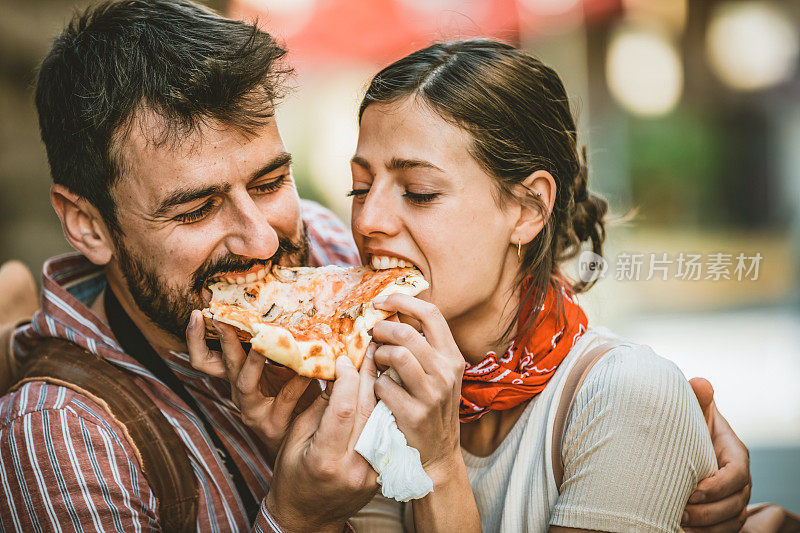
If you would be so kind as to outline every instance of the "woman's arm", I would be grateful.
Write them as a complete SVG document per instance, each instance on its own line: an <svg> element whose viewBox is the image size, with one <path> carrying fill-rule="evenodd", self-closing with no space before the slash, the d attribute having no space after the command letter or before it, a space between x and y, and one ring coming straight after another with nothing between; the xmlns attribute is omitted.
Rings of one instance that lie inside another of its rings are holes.
<svg viewBox="0 0 800 533"><path fill-rule="evenodd" d="M393 368L401 378L403 386L399 385L386 375L379 377L375 384L375 395L385 402L394 415L399 428L407 438L408 444L418 450L425 470L433 481L434 492L421 499L413 501L415 527L417 531L456 531L463 533L480 530L480 520L460 450L459 400L465 361L453 339L448 326L438 309L430 303L402 294L395 294L382 301L374 301L376 308L412 317L420 323L423 335L408 324L386 321L379 322L373 329L373 339L382 345L375 351L374 358L377 365Z"/></svg>
<svg viewBox="0 0 800 533"><path fill-rule="evenodd" d="M605 356L596 364L579 390L569 418L562 449L564 464L564 480L559 497L551 513L550 526L603 531L652 531L677 530L687 500L699 481L716 470L716 459L703 415L688 383L674 364L656 355L646 346L622 345Z"/></svg>
<svg viewBox="0 0 800 533"><path fill-rule="evenodd" d="M692 378L690 383L702 410L709 430L719 466L719 470L700 482L691 496L686 507L682 525L700 533L704 531L716 533L732 533L740 530L744 524L752 485L749 468L749 453L747 448L736 435L726 420L718 410L713 397L714 392L710 383L702 378Z"/></svg>
<svg viewBox="0 0 800 533"><path fill-rule="evenodd" d="M459 452L452 466L441 465L438 470L427 470L434 483L434 491L423 498L413 501L413 511L415 530L420 532L437 531L457 531L461 532L480 531L480 520L462 456Z"/></svg>

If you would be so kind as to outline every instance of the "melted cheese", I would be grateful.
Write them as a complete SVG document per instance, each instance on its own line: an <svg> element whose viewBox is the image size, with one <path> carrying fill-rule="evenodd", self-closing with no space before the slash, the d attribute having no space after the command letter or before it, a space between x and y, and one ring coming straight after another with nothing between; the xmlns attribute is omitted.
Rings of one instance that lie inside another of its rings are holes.
<svg viewBox="0 0 800 533"><path fill-rule="evenodd" d="M291 332L297 341L323 340L334 348L338 356L346 348L339 338L352 332L355 319L362 313L359 304L367 304L387 286L404 274L412 272L411 268L398 268L375 271L368 267L348 268L330 266L318 268L292 268L276 267L263 279L249 284L233 285L221 282L210 285L213 295L210 309L216 315L247 325L252 335L256 323L270 324L282 327Z"/></svg>

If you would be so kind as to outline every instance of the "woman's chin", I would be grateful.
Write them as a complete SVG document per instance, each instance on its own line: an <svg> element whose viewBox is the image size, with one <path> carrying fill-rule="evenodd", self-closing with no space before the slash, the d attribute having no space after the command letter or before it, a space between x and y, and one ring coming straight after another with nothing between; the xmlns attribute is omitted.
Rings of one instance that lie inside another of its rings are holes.
<svg viewBox="0 0 800 533"><path fill-rule="evenodd" d="M427 302L431 302L431 287L428 288L416 295L416 298Z"/></svg>

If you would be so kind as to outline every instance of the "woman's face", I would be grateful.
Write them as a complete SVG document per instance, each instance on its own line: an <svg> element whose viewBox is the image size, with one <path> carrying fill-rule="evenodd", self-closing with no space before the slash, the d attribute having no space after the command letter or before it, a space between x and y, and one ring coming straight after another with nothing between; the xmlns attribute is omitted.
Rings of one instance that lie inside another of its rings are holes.
<svg viewBox="0 0 800 533"><path fill-rule="evenodd" d="M452 322L488 312L493 314L508 301L508 294L503 295L513 282L518 264L516 247L511 244L513 230L520 213L519 204L509 201L498 203L498 193L491 177L481 168L468 151L471 139L467 132L447 122L419 100L410 97L396 103L368 105L362 117L357 148L351 163L353 185L352 220L353 234L363 262L377 266L394 266L392 262L397 259L417 266L432 287L419 296L437 305L447 320Z"/></svg>

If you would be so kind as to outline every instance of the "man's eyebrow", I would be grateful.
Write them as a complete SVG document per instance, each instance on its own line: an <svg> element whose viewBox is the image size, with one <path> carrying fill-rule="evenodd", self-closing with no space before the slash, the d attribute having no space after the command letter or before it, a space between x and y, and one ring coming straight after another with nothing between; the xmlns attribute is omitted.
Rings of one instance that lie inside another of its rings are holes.
<svg viewBox="0 0 800 533"><path fill-rule="evenodd" d="M163 200L153 215L155 217L164 216L170 208L213 195L227 193L231 188L230 183L223 186L219 185L214 185L189 189L184 189L176 191ZM252 181L273 171L283 166L291 164L292 159L291 154L284 152L274 158L269 162L250 176L248 182Z"/></svg>
<svg viewBox="0 0 800 533"><path fill-rule="evenodd" d="M416 168L425 168L441 172L445 172L441 168L428 161L417 159L407 159L392 157L386 166L388 170L404 170Z"/></svg>
<svg viewBox="0 0 800 533"><path fill-rule="evenodd" d="M291 165L292 161L292 157L290 153L284 152L278 155L265 165L250 176L248 180L250 182L255 180L275 170L284 166Z"/></svg>

